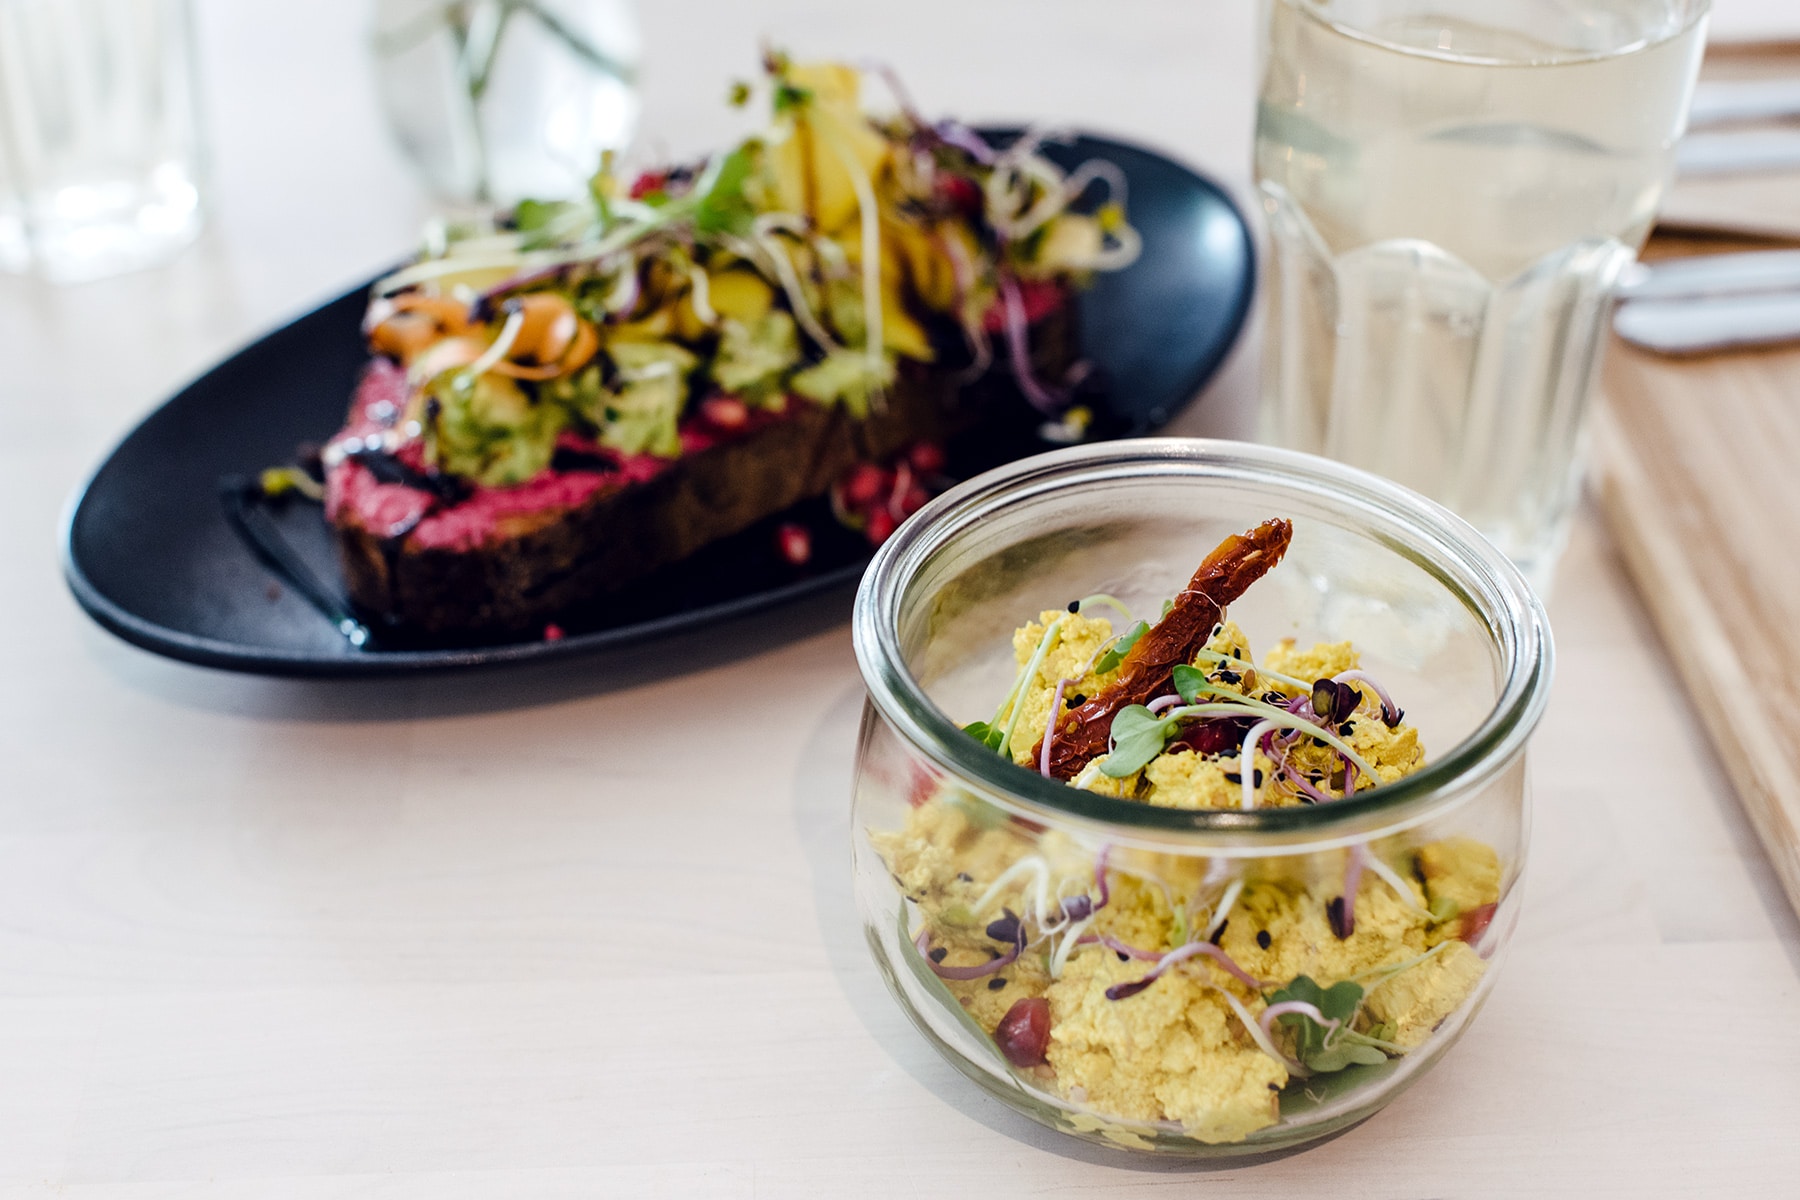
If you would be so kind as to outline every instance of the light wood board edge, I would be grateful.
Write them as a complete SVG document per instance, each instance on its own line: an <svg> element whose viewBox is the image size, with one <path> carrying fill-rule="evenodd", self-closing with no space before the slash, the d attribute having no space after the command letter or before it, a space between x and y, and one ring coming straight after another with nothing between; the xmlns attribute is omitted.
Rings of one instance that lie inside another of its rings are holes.
<svg viewBox="0 0 1800 1200"><path fill-rule="evenodd" d="M1792 906L1800 914L1800 777L1783 754L1766 712L1742 699L1755 691L1716 605L1675 537L1676 524L1606 403L1597 414L1600 505L1673 664L1699 713L1735 791L1771 859Z"/></svg>

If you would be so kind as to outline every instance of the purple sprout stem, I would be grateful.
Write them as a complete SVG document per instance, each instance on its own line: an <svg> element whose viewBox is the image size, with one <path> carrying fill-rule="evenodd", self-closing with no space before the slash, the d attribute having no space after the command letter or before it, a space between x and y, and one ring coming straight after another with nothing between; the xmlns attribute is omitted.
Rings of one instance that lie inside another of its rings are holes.
<svg viewBox="0 0 1800 1200"><path fill-rule="evenodd" d="M1021 922L1018 935L1008 952L983 964L967 967L945 967L932 960L929 955L930 934L928 928L923 929L913 942L929 968L941 978L958 981L974 980L1001 970L1016 960L1023 951L1025 943L1023 924Z"/></svg>
<svg viewBox="0 0 1800 1200"><path fill-rule="evenodd" d="M1116 1000L1135 993L1153 982L1174 965L1193 957L1204 955L1252 989L1260 990L1266 985L1237 965L1223 950L1209 942L1189 942L1162 956L1143 978L1135 982L1117 985L1107 989L1108 998ZM1103 938L1104 943L1118 952L1137 957L1145 953L1123 943L1114 944Z"/></svg>
<svg viewBox="0 0 1800 1200"><path fill-rule="evenodd" d="M1360 843L1350 846L1347 860L1342 901L1343 929L1346 936L1355 933L1355 904L1361 878L1367 862L1365 847Z"/></svg>
<svg viewBox="0 0 1800 1200"><path fill-rule="evenodd" d="M1074 681L1066 678L1059 681L1056 687L1046 724L1040 755L1040 773L1047 779L1053 778L1051 767L1051 750L1056 728L1061 712L1065 690Z"/></svg>
<svg viewBox="0 0 1800 1200"><path fill-rule="evenodd" d="M1273 757L1277 772L1300 792L1316 804L1332 802L1335 798L1324 792L1305 777L1303 773L1290 762L1288 746L1278 745L1279 757Z"/></svg>
<svg viewBox="0 0 1800 1200"><path fill-rule="evenodd" d="M1116 952L1141 961L1159 961L1163 956L1161 952L1157 951L1146 950L1129 945L1110 935L1102 935L1096 939L1107 948Z"/></svg>
<svg viewBox="0 0 1800 1200"><path fill-rule="evenodd" d="M942 120L935 126L936 134L946 143L963 150L983 166L992 166L998 154L982 137L966 126L951 120Z"/></svg>
<svg viewBox="0 0 1800 1200"><path fill-rule="evenodd" d="M1099 898L1094 910L1105 907L1111 898L1108 877L1108 861L1112 847L1109 843L1101 849L1096 859L1094 871Z"/></svg>
<svg viewBox="0 0 1800 1200"><path fill-rule="evenodd" d="M1391 726L1399 721L1401 712L1382 685L1363 671L1356 669L1340 672L1332 680L1336 683L1354 683L1359 682L1367 685L1377 694L1381 707L1383 720Z"/></svg>
<svg viewBox="0 0 1800 1200"><path fill-rule="evenodd" d="M1146 706L1151 713L1159 715L1168 708L1177 706L1184 703L1183 698L1177 694L1157 698L1149 702Z"/></svg>
<svg viewBox="0 0 1800 1200"><path fill-rule="evenodd" d="M1273 1024L1280 1016L1294 1014L1304 1015L1326 1029L1328 1036L1340 1027L1341 1023L1338 1019L1326 1017L1315 1005L1302 1001L1283 1001L1266 1007L1257 1019L1258 1025L1272 1047L1273 1043ZM1281 1054L1281 1060L1291 1073L1304 1076L1310 1073L1300 1064Z"/></svg>
<svg viewBox="0 0 1800 1200"><path fill-rule="evenodd" d="M1032 373L1027 337L1027 324L1022 300L1017 282L1007 275L1000 275L999 290L1005 310L1007 340L1014 372L1020 388L1032 405L1046 416L1055 416L1064 406L1063 398L1042 385Z"/></svg>

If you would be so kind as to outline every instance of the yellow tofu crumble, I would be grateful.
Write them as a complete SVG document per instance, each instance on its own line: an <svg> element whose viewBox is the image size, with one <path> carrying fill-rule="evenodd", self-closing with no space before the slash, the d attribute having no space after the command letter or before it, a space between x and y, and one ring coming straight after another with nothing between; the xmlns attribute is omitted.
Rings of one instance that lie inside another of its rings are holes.
<svg viewBox="0 0 1800 1200"><path fill-rule="evenodd" d="M1212 1143L1237 1142L1280 1121L1282 1095L1314 1070L1295 1056L1309 1052L1318 1070L1361 1069L1417 1048L1470 998L1487 965L1466 938L1478 937L1501 894L1504 873L1493 849L1469 838L1390 839L1363 847L1281 858L1209 859L1079 843L1071 834L1024 824L953 788L910 808L904 829L869 834L909 903L910 930L953 1002L992 1036L1020 1005L1048 1005L1049 1031L1039 1059L1019 1075L1103 1120L1151 1123ZM1337 698L1314 709L1312 684L1360 668L1351 643L1276 644L1259 666L1240 628L1221 622L1193 663L1209 686L1284 713L1312 713L1372 769L1354 771L1357 790L1400 779L1425 762L1416 729L1386 713L1373 686L1351 680L1356 706ZM1108 620L1053 610L1014 632L1013 649L1022 676L992 727L1014 726L1007 757L1034 770L1059 683L1064 693L1059 716L1104 691L1112 674L1096 668L1115 636ZM1182 809L1239 808L1245 801L1240 757L1253 713L1201 748L1182 743L1189 727L1171 726L1172 743L1117 779L1090 765L1072 782L1091 791L1146 804ZM1305 729L1280 728L1275 740L1254 747L1253 804L1288 807L1339 798L1347 791L1346 755ZM1360 990L1353 1016L1334 1031L1289 1015L1262 1029L1260 1015L1273 1002L1349 981ZM1362 1056L1353 1067L1320 1051L1353 1043Z"/></svg>

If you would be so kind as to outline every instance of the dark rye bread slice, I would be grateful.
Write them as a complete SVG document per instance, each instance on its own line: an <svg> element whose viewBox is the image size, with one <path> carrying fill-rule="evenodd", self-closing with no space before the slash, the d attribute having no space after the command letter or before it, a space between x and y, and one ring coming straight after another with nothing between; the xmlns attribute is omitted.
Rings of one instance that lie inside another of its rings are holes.
<svg viewBox="0 0 1800 1200"><path fill-rule="evenodd" d="M507 517L497 532L469 549L425 546L403 534L396 538L368 528L350 508L334 514L334 533L350 597L366 617L386 627L433 639L542 634L546 625L799 501L821 495L855 463L887 458L917 440L943 440L971 424L975 415L960 401L956 372L903 360L898 381L879 410L858 421L840 409L795 403L789 415L732 441L685 454L648 480L603 491L578 504ZM1073 358L1072 308L1064 302L1032 328L1033 363L1043 374L1058 378Z"/></svg>

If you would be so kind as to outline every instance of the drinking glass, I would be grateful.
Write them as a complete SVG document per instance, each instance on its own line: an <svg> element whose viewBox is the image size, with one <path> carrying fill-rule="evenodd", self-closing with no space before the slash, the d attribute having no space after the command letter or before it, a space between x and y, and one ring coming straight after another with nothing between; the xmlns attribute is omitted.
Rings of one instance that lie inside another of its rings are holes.
<svg viewBox="0 0 1800 1200"><path fill-rule="evenodd" d="M1580 482L1590 403L1615 284L1646 238L1671 169L1703 47L1706 0L1266 0L1254 171L1271 232L1272 260L1265 287L1267 343L1261 417L1264 440L1326 455L1387 476L1448 505L1493 540L1542 588L1566 539Z"/></svg>
<svg viewBox="0 0 1800 1200"><path fill-rule="evenodd" d="M0 0L0 269L33 268L59 283L95 278L161 262L193 238L201 226L201 152L192 51L192 26L188 0Z"/></svg>
<svg viewBox="0 0 1800 1200"><path fill-rule="evenodd" d="M379 92L395 135L430 187L446 200L482 206L509 206L523 199L569 198L582 194L604 151L623 149L634 132L638 110L635 82L640 36L630 0L376 0L374 42Z"/></svg>

